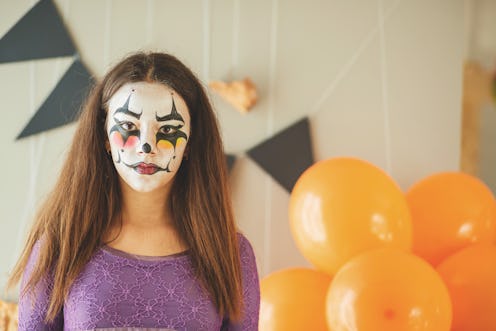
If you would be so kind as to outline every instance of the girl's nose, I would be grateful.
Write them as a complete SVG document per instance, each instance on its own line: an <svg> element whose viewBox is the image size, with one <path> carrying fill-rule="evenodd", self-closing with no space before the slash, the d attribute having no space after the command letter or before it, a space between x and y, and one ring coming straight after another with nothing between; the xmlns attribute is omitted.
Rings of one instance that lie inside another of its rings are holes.
<svg viewBox="0 0 496 331"><path fill-rule="evenodd" d="M142 145L142 151L147 154L151 152L151 146L147 143L146 143Z"/></svg>
<svg viewBox="0 0 496 331"><path fill-rule="evenodd" d="M156 153L155 142L155 136L152 130L143 130L141 133L141 143L139 147L138 148L138 153L143 154L141 153L148 154L154 154Z"/></svg>

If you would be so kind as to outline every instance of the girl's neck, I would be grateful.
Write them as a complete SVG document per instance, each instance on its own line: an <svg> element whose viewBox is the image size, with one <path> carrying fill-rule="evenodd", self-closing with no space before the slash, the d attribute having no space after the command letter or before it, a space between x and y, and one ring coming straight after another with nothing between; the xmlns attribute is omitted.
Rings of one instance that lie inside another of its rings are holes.
<svg viewBox="0 0 496 331"><path fill-rule="evenodd" d="M133 254L149 256L161 256L173 254L184 251L187 247L178 234L170 208L169 200L170 198L170 185L158 191L144 193L135 191L121 180L122 199L123 197L122 211L120 216L121 220L115 220L114 224L106 237L106 242L108 246Z"/></svg>
<svg viewBox="0 0 496 331"><path fill-rule="evenodd" d="M170 209L170 195L171 183L164 188L150 192L139 192L135 191L124 182L121 180L122 202L122 224L128 226L144 229L155 229L173 224L173 220Z"/></svg>

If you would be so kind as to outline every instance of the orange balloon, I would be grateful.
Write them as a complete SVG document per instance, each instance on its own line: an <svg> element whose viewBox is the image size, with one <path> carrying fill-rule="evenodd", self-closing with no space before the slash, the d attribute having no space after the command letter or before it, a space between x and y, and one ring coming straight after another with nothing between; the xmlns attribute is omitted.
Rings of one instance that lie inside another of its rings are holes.
<svg viewBox="0 0 496 331"><path fill-rule="evenodd" d="M465 247L476 242L494 242L496 238L496 205L493 194L487 186L477 178L463 173L447 172L432 175L414 184L406 194L406 198L411 209L413 226L413 252L425 259L435 266L444 258Z"/></svg>
<svg viewBox="0 0 496 331"><path fill-rule="evenodd" d="M496 306L496 245L483 243L470 246L450 256L441 262L437 269L444 280L447 286L451 296L453 307L453 324L452 331L489 331L496 330L496 315L493 310Z"/></svg>
<svg viewBox="0 0 496 331"><path fill-rule="evenodd" d="M325 316L325 296L331 280L330 276L322 272L306 268L292 268L273 273L261 280L261 300L259 324L260 331L299 331L304 330L321 331L327 331L327 326Z"/></svg>
<svg viewBox="0 0 496 331"><path fill-rule="evenodd" d="M450 330L452 314L450 298L447 289L438 273L427 262L412 254L393 249L386 248L369 251L354 258L344 265L335 276L328 291L327 298L326 314L329 328L333 331L445 331Z"/></svg>
<svg viewBox="0 0 496 331"><path fill-rule="evenodd" d="M292 234L298 247L302 253L314 266L332 275L347 261L357 254L371 249L383 247L393 247L408 251L411 247L411 218L404 195L398 186L385 172L368 162L352 158L333 158L314 164L300 176L291 194L289 209L290 222Z"/></svg>

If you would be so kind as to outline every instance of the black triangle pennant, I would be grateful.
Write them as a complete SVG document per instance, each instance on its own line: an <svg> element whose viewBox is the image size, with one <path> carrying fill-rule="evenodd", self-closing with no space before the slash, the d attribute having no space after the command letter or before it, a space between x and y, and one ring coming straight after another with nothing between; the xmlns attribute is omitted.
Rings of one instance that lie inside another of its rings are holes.
<svg viewBox="0 0 496 331"><path fill-rule="evenodd" d="M41 0L30 10L4 35L0 41L0 63L12 62L55 57L70 56L75 54L76 50L57 10L51 0Z"/></svg>
<svg viewBox="0 0 496 331"><path fill-rule="evenodd" d="M79 58L75 58L73 63L41 106L17 138L18 139L22 138L61 126L72 122L77 119L81 105L86 97L90 87L93 83L93 79L91 75Z"/></svg>
<svg viewBox="0 0 496 331"><path fill-rule="evenodd" d="M266 171L281 185L290 193L300 174L314 163L308 118L304 118L271 138L254 147L247 152L250 157Z"/></svg>

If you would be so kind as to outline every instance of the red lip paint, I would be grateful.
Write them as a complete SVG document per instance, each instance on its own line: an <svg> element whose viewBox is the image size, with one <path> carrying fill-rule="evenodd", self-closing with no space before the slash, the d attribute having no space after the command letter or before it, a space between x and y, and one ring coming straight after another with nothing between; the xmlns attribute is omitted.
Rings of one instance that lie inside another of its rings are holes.
<svg viewBox="0 0 496 331"><path fill-rule="evenodd" d="M147 175L151 175L157 172L158 171L158 167L152 164L140 163L133 169L140 174Z"/></svg>

